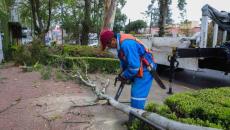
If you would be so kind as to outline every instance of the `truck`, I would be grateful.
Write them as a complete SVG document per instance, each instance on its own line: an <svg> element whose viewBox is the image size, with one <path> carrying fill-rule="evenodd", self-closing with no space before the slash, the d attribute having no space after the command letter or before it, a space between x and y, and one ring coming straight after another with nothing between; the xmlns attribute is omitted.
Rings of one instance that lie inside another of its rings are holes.
<svg viewBox="0 0 230 130"><path fill-rule="evenodd" d="M176 68L197 71L201 69L208 69L220 71L224 72L227 75L230 71L230 42L226 40L227 34L230 30L230 13L223 11L219 11L209 5L204 5L202 8L202 15L201 30L198 37L159 37L155 37L151 35L146 35L139 38L143 41L146 47L151 49L153 52L155 60L159 67L164 66L168 66L170 69L169 83L170 81L169 89L169 93L172 93L172 89L171 84L173 80ZM208 29L208 21L212 20L215 24L214 23L212 46L207 47ZM223 30L223 36L221 44L217 45L218 29ZM198 38L201 40L196 39Z"/></svg>

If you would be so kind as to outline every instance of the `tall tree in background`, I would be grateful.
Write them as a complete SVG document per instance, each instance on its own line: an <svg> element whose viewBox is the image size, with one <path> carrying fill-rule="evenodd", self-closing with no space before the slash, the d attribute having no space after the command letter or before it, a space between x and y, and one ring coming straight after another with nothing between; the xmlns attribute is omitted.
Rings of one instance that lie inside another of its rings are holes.
<svg viewBox="0 0 230 130"><path fill-rule="evenodd" d="M51 18L52 2L53 2L52 0L48 0L48 2L47 4L47 0L29 0L29 4L31 8L32 14L32 19L34 28L34 32L38 37L40 39L44 41L45 35L49 30ZM47 13L47 17L43 17L44 12L46 15Z"/></svg>
<svg viewBox="0 0 230 130"><path fill-rule="evenodd" d="M127 16L126 15L121 12L123 11L121 11L125 4L126 4L126 0L118 0L118 5L116 11L114 24L113 31L115 32L119 32L123 30L124 30L125 25L127 18Z"/></svg>
<svg viewBox="0 0 230 130"><path fill-rule="evenodd" d="M104 0L93 0L93 6L91 12L92 19L91 22L91 32L98 33L100 32L102 24L103 24L103 14L104 8L103 10L104 4Z"/></svg>
<svg viewBox="0 0 230 130"><path fill-rule="evenodd" d="M52 2L51 15L52 17L50 21L50 25L53 29L53 27L58 24L64 29L67 34L65 38L66 41L69 42L75 41L75 43L80 43L80 38L81 36L81 41L84 45L88 44L88 33L99 33L101 30L103 25L109 27L114 24L115 29L119 30L124 26L126 19L126 15L122 14L120 9L124 7L126 0L118 0L117 2L114 0L80 0L82 1L74 0L53 0ZM47 21L49 17L48 8L48 0L40 0L37 2L42 3L39 9L39 13L37 13L35 9L36 22L34 22L31 7L32 2L36 4L37 0L25 0L21 1L20 16L24 26L29 27L33 26L33 30L38 34L37 32L41 32L42 29L35 29L34 23L38 27L40 27L39 20L37 19L42 19L43 25L47 25ZM115 13L112 13L116 7L118 8L117 13L118 14L115 23L114 22ZM104 17L103 18L104 9L108 9L105 14L108 16ZM39 14L41 16L37 18ZM37 7L36 5L32 7ZM102 21L107 21L107 23ZM45 27L47 26L42 26Z"/></svg>
<svg viewBox="0 0 230 130"><path fill-rule="evenodd" d="M160 38L162 36L164 36L165 32L166 19L167 13L169 9L168 5L169 7L169 1L171 0L160 0L159 3L159 15L160 13L159 18L158 24L159 28L159 34Z"/></svg>
<svg viewBox="0 0 230 130"><path fill-rule="evenodd" d="M65 39L68 44L71 41L75 41L76 44L80 44L80 43L81 25L84 14L84 9L83 11L84 5L84 3L79 1L73 0L64 0L62 4L62 5L59 5L58 5L56 10L57 10L54 18L56 22L54 23L60 23L60 19L62 23L62 28L66 31L67 35L67 36ZM60 6L61 6L62 10L62 12L58 11L59 9L60 11Z"/></svg>
<svg viewBox="0 0 230 130"><path fill-rule="evenodd" d="M81 41L82 45L87 45L88 43L89 38L88 35L90 30L90 26L91 22L89 21L91 21L90 17L91 1L89 0L84 0L85 3L84 8L84 19L82 23L82 38L81 36L82 42Z"/></svg>
<svg viewBox="0 0 230 130"><path fill-rule="evenodd" d="M104 18L103 22L102 29L107 28L111 29L112 30L113 28L115 16L117 5L117 0L104 0Z"/></svg>
<svg viewBox="0 0 230 130"><path fill-rule="evenodd" d="M146 12L145 10L145 16L146 14L149 18L150 16L150 28L153 26L159 25L157 24L159 17L159 10L158 3L154 2L157 0L151 0L151 3L148 5L147 10Z"/></svg>
<svg viewBox="0 0 230 130"><path fill-rule="evenodd" d="M151 22L150 26L156 24L156 21L159 21L157 22L159 29L159 36L164 36L165 32L165 25L173 22L171 18L172 14L170 7L171 3L172 5L172 0L151 0L151 2L146 12L147 16L149 16L151 20ZM184 19L186 11L185 9L186 1L187 0L178 0L177 2L177 6L181 12L180 13L182 19ZM159 9L158 7L159 5Z"/></svg>
<svg viewBox="0 0 230 130"><path fill-rule="evenodd" d="M140 29L145 28L147 27L147 23L145 21L141 20L138 20L131 22L127 25L125 27L125 32L128 33L133 33L138 34Z"/></svg>

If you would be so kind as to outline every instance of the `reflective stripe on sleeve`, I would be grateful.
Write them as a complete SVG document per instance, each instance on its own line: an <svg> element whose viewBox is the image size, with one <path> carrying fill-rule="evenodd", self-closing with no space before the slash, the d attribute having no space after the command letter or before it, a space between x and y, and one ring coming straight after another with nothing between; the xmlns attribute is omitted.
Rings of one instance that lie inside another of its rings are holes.
<svg viewBox="0 0 230 130"><path fill-rule="evenodd" d="M140 69L138 68L127 68L132 71L133 70L139 71L138 70Z"/></svg>

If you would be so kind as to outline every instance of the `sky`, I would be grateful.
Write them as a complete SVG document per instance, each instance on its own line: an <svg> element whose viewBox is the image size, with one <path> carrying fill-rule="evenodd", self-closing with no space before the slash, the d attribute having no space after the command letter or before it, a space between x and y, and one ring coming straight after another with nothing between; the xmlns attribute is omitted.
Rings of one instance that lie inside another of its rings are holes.
<svg viewBox="0 0 230 130"><path fill-rule="evenodd" d="M213 7L219 11L223 10L229 12L230 12L230 0L185 0L187 1L187 5L186 8L187 12L186 19L193 21L200 21L200 19L202 14L201 9L205 4L208 4ZM125 6L122 11L122 12L126 14L129 20L130 19L132 21L139 19L141 19L147 21L148 19L147 20L143 14L140 14L146 10L147 10L147 6L150 4L151 0L126 0L127 2ZM176 23L180 22L181 19L179 17L179 11L177 8L177 0L172 0L172 7L171 5L173 15L172 18L175 22Z"/></svg>

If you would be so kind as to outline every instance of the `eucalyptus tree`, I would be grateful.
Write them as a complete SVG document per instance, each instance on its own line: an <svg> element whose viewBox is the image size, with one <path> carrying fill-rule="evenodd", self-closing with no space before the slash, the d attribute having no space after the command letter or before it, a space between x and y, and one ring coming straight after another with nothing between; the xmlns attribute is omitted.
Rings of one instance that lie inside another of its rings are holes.
<svg viewBox="0 0 230 130"><path fill-rule="evenodd" d="M104 16L103 20L102 29L107 28L111 29L112 30L113 28L115 16L117 7L117 0L104 0Z"/></svg>
<svg viewBox="0 0 230 130"><path fill-rule="evenodd" d="M172 13L170 7L171 3L172 5L172 0L151 0L151 3L150 3L146 12L147 16L149 16L151 20L150 20L151 22L150 26L154 24L159 26L159 36L164 36L165 32L165 25L171 23L172 23L173 20L171 18ZM178 0L177 2L177 6L180 11L181 18L184 19L186 11L185 9L186 3L187 5L186 0Z"/></svg>

